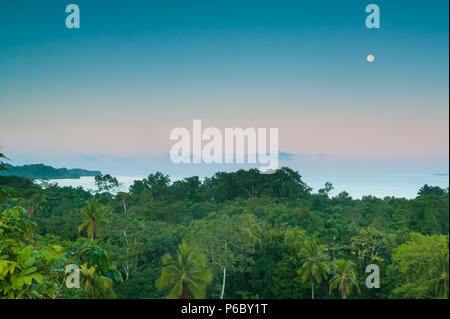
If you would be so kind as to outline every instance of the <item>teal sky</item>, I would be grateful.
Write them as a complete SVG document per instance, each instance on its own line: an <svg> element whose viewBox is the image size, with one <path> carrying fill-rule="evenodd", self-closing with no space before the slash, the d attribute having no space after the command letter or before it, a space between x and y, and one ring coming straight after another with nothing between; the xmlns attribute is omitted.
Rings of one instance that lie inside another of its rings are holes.
<svg viewBox="0 0 450 319"><path fill-rule="evenodd" d="M362 172L404 169L406 161L408 170L426 173L448 172L449 94L449 38L448 1L156 1L18 1L6 1L0 5L0 147L15 163L44 162L55 165L93 167L123 174L133 174L150 170L147 165L178 174L183 168L171 166L166 158L172 144L169 140L170 130L180 126L191 129L193 119L201 119L205 127L279 127L279 149L289 155L285 162L316 171L360 167ZM381 29L365 28L365 6L370 3L378 4L381 11ZM81 13L81 29L65 28L65 5L78 3ZM376 56L373 64L365 61L368 54ZM129 160L138 164L126 167Z"/></svg>

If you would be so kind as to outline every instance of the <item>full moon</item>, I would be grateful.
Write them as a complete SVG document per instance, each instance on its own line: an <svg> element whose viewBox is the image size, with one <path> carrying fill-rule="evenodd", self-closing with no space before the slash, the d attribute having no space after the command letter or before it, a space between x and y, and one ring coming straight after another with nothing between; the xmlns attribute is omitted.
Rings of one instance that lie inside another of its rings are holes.
<svg viewBox="0 0 450 319"><path fill-rule="evenodd" d="M374 56L371 54L367 56L367 60L369 63L374 61L375 57L374 59Z"/></svg>

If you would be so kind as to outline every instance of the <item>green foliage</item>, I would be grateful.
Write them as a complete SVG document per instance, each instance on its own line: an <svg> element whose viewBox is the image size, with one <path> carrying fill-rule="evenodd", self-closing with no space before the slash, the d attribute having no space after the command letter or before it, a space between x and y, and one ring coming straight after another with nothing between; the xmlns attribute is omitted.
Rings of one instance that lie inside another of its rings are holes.
<svg viewBox="0 0 450 319"><path fill-rule="evenodd" d="M448 298L448 276L449 266L448 261L449 237L442 235L434 235L430 236L412 232L410 240L402 244L394 250L392 258L393 263L391 269L392 274L400 277L401 284L392 291L397 295L406 298Z"/></svg>
<svg viewBox="0 0 450 319"><path fill-rule="evenodd" d="M111 192L119 188L119 183L117 179L108 174L102 176L100 175L95 176L95 182L97 189L99 193L106 192Z"/></svg>
<svg viewBox="0 0 450 319"><path fill-rule="evenodd" d="M120 273L112 262L107 252L103 249L94 245L89 245L81 248L79 252L79 261L81 264L81 273L82 277L81 284L83 291L83 297L92 299L115 298L116 296L113 287L114 282L120 283L123 280Z"/></svg>
<svg viewBox="0 0 450 319"><path fill-rule="evenodd" d="M430 270L430 287L434 289L434 296L439 298L448 299L449 295L449 250L444 250L439 253L438 259L433 265Z"/></svg>
<svg viewBox="0 0 450 319"><path fill-rule="evenodd" d="M32 237L36 224L28 219L26 212L22 207L14 207L1 212L0 217L0 298L17 299L54 298L57 286L51 279L48 270L57 259L61 258L62 247L58 245L47 247L39 250L34 247Z"/></svg>
<svg viewBox="0 0 450 319"><path fill-rule="evenodd" d="M313 237L306 241L300 251L300 256L303 260L303 264L297 272L303 282L307 281L311 281L312 293L312 299L314 299L314 284L320 284L323 280L327 279L327 275L329 271L329 266L328 262L329 258L327 254L325 253L326 247L323 245L318 244L316 238Z"/></svg>
<svg viewBox="0 0 450 319"><path fill-rule="evenodd" d="M447 195L448 197L448 190L441 189L440 187L434 186L430 186L426 184L419 190L418 195L421 196L445 196Z"/></svg>
<svg viewBox="0 0 450 319"><path fill-rule="evenodd" d="M353 200L345 191L334 197L330 197L331 184L327 183L318 193L311 193L311 189L302 181L299 173L283 167L273 175L261 174L255 169L227 173L220 172L202 181L196 176L173 182L165 175L158 172L134 183L128 192L117 192L115 177L98 178L99 192L91 193L80 188L60 187L47 181L38 182L15 176L0 176L1 241L0 264L1 270L0 287L9 287L8 294L0 291L1 296L18 298L115 298L165 298L173 290L173 296L220 298L310 298L312 293L322 298L340 298L346 296L368 298L448 298L448 242L449 220L448 190L425 185L415 199L365 197ZM161 279L162 275L170 270L169 264L188 269L201 269L209 274L209 280L200 280L202 289L187 292L179 289L180 271L176 280ZM365 267L374 262L380 267L381 289L367 289L364 284L366 276ZM65 268L69 263L80 267L81 285L79 289L67 288ZM194 262L177 263L179 254L186 255L191 248ZM34 273L42 275L42 284L35 279L24 279ZM161 260L164 255L174 256L168 264L162 265ZM17 265L30 259L36 260L31 266ZM18 260L18 255L27 255L31 248L30 258ZM180 253L182 238L188 247ZM22 277L23 268L30 272Z"/></svg>
<svg viewBox="0 0 450 319"><path fill-rule="evenodd" d="M179 247L175 258L169 254L163 255L162 262L164 267L162 271L161 276L156 283L157 289L162 289L168 285L172 286L167 298L176 299L199 298L204 298L206 286L211 282L211 275L207 267L205 256L199 252L197 248L193 246L188 246L186 242L183 241Z"/></svg>
<svg viewBox="0 0 450 319"><path fill-rule="evenodd" d="M353 288L356 288L357 292L360 293L360 290L357 278L356 272L356 268L355 264L351 261L346 259L339 259L334 261L333 266L333 271L334 275L331 279L329 283L329 287L330 294L333 289L339 289L342 295L342 299L346 299L351 292Z"/></svg>
<svg viewBox="0 0 450 319"><path fill-rule="evenodd" d="M92 239L99 236L100 232L100 223L108 221L104 214L106 214L105 207L99 203L96 199L92 198L87 201L85 206L81 210L81 215L83 219L82 224L78 227L78 231L80 232L85 229L88 237Z"/></svg>

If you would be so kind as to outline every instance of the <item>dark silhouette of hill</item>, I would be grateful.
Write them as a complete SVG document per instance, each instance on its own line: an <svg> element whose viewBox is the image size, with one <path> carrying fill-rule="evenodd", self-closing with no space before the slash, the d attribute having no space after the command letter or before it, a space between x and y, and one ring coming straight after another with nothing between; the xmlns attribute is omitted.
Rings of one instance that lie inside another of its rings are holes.
<svg viewBox="0 0 450 319"><path fill-rule="evenodd" d="M14 166L9 164L5 164L6 170L0 171L0 176L17 176L34 179L77 179L83 176L93 176L102 175L101 171L91 171L83 169L78 169L56 168L42 164L34 164L19 166Z"/></svg>

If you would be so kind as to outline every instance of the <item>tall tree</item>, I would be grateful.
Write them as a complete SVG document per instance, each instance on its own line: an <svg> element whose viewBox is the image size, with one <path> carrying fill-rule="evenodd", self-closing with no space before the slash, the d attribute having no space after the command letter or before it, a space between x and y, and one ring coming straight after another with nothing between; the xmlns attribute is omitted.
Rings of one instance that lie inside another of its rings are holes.
<svg viewBox="0 0 450 319"><path fill-rule="evenodd" d="M227 275L231 272L234 272L238 267L241 272L244 266L249 260L250 253L254 251L254 245L256 244L255 225L256 221L252 221L253 225L253 239L246 230L240 215L236 215L231 217L225 214L218 215L211 213L206 220L196 221L190 224L190 228L186 237L188 241L199 245L207 256L213 268L213 271L222 278L222 283L220 291L220 299L224 298L227 279Z"/></svg>
<svg viewBox="0 0 450 319"><path fill-rule="evenodd" d="M160 277L156 283L157 288L160 290L169 285L174 285L166 298L175 299L203 298L205 294L205 290L207 286L211 281L211 275L207 267L205 256L199 252L197 248L193 246L188 246L186 242L183 241L179 247L175 259L169 254L164 255L162 259L163 265L163 269Z"/></svg>
<svg viewBox="0 0 450 319"><path fill-rule="evenodd" d="M261 230L261 228L259 224L254 215L250 214L243 214L242 217L242 225L245 232L247 233L250 245L254 247L259 247L262 245L261 234L260 236Z"/></svg>
<svg viewBox="0 0 450 319"><path fill-rule="evenodd" d="M99 193L106 192L108 193L116 191L119 187L120 185L117 179L108 174L102 176L99 175L95 176L95 183Z"/></svg>
<svg viewBox="0 0 450 319"><path fill-rule="evenodd" d="M351 292L354 286L360 294L360 289L358 283L356 273L356 265L351 261L347 259L339 259L335 261L333 266L334 277L330 280L329 284L329 288L330 294L332 290L337 288L341 291L342 299L346 299Z"/></svg>
<svg viewBox="0 0 450 319"><path fill-rule="evenodd" d="M444 249L439 255L436 262L432 265L431 272L431 283L435 291L436 296L439 298L443 298L448 299L449 295L449 251Z"/></svg>
<svg viewBox="0 0 450 319"><path fill-rule="evenodd" d="M314 285L319 284L323 281L321 280L327 279L327 273L329 272L328 257L329 256L325 253L326 247L318 244L315 238L311 238L305 242L304 247L300 250L300 255L304 262L301 268L297 272L303 282L307 281L311 281L311 294L313 300L314 298Z"/></svg>
<svg viewBox="0 0 450 319"><path fill-rule="evenodd" d="M106 214L104 206L98 202L94 197L86 201L86 205L81 209L81 215L83 219L82 224L78 227L78 231L80 232L85 229L88 236L91 240L99 236L100 230L100 222L107 222L105 215Z"/></svg>

